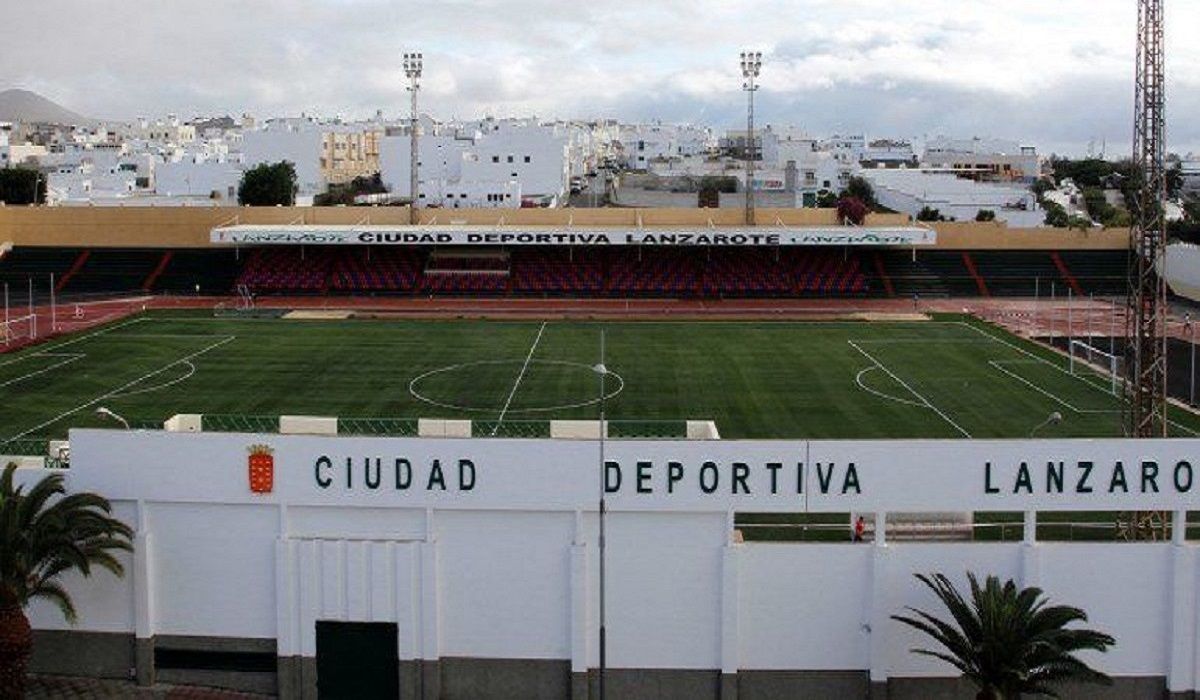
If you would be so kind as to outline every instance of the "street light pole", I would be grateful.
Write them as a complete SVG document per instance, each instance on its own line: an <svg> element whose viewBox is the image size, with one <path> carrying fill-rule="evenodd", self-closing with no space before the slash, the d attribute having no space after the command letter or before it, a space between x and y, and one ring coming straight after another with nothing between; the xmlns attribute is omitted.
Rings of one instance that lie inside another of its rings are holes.
<svg viewBox="0 0 1200 700"><path fill-rule="evenodd" d="M423 70L423 53L404 53L403 58L403 67L406 77L409 81L408 89L411 99L410 110L410 224L415 225L419 222L417 208L419 195L418 190L419 183L418 172L418 128L417 97Z"/></svg>
<svg viewBox="0 0 1200 700"><path fill-rule="evenodd" d="M607 647L606 640L606 549L605 528L606 506L605 461L606 421L606 379L608 371L604 362L605 350L605 333L603 328L600 333L600 362L593 369L599 375L600 387L599 454L599 500L598 521L599 531L598 540L599 572L599 654L598 695L601 700L605 699L605 684Z"/></svg>
<svg viewBox="0 0 1200 700"><path fill-rule="evenodd" d="M744 80L743 89L747 94L747 130L745 151L746 161L745 220L747 227L755 224L754 178L756 150L754 144L754 93L758 90L757 79L760 73L762 52L741 52L740 57L740 65Z"/></svg>

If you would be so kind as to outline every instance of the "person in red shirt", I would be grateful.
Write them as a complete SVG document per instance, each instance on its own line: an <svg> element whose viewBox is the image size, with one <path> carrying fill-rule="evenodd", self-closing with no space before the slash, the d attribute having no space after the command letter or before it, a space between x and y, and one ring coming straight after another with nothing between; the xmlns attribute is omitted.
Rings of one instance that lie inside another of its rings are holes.
<svg viewBox="0 0 1200 700"><path fill-rule="evenodd" d="M856 520L853 527L853 542L864 542L865 526L865 521L862 515L859 515Z"/></svg>

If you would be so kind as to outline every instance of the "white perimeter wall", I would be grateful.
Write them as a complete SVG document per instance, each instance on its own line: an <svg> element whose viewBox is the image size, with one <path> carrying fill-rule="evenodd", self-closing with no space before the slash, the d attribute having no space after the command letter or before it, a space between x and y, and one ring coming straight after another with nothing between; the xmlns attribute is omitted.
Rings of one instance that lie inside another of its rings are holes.
<svg viewBox="0 0 1200 700"><path fill-rule="evenodd" d="M598 665L598 562L596 512L588 509L355 507L270 502L206 503L202 486L181 484L190 495L117 501L116 513L138 529L138 550L123 581L101 571L86 585L68 581L80 609L79 630L134 633L144 639L158 634L279 639L280 655L315 654L314 620L396 621L402 659L456 657L570 659L576 672ZM1191 543L1103 544L1038 543L733 544L730 512L617 510L607 519L607 604L610 665L627 668L865 670L877 681L892 676L954 675L952 668L906 651L924 641L889 617L909 606L937 610L936 600L912 578L916 572L944 572L962 585L968 570L1041 586L1056 601L1082 606L1095 626L1117 636L1116 649L1096 660L1099 667L1118 675L1167 676L1172 690L1196 689L1197 563ZM35 628L68 629L56 611L39 602L30 609ZM131 468L149 482L170 483L171 461ZM86 443L69 479L91 489ZM264 438L283 443L280 436L243 436L247 445ZM40 470L22 470L23 481L40 476ZM204 436L180 436L195 448ZM137 485L113 482L117 492Z"/></svg>

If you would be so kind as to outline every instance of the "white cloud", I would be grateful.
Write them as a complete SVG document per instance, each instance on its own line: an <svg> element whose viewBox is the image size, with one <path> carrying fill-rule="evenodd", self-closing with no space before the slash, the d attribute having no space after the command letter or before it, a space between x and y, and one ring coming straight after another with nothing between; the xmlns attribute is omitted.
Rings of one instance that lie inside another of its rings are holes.
<svg viewBox="0 0 1200 700"><path fill-rule="evenodd" d="M427 56L424 106L437 115L524 114L708 120L719 127L739 119L742 102L735 54L744 47L764 50L762 106L765 120L797 123L819 132L844 124L871 133L914 135L942 130L965 134L1018 124L1026 133L1008 134L1049 147L1076 147L1094 137L1127 142L1134 43L1135 5L1128 0L729 0L614 0L575 4L544 0L442 0L425 4L396 0L11 0L5 15L18 23L0 54L0 81L40 91L82 113L119 118L170 112L184 114L222 112L347 114L402 113L406 104L398 59L405 48L421 48ZM1168 65L1172 145L1196 149L1200 107L1192 95L1200 86L1200 46L1189 37L1200 22L1200 2L1169 4ZM1022 113L999 122L994 111L1002 105Z"/></svg>

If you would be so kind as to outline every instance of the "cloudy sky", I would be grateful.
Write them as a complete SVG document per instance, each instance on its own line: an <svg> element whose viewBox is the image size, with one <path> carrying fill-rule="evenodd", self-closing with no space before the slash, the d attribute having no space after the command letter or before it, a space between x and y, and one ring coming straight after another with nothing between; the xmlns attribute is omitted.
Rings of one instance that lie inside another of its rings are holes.
<svg viewBox="0 0 1200 700"><path fill-rule="evenodd" d="M9 24L0 58L0 86L29 88L87 116L126 119L141 115L242 113L264 116L305 112L348 117L402 113L407 102L400 76L400 52L419 48L427 57L422 109L442 118L493 115L683 121L728 127L745 118L736 53L747 47L765 52L759 107L762 122L799 125L814 134L864 132L869 136L977 135L1010 138L1035 144L1046 151L1081 153L1106 141L1111 154L1129 150L1136 9L1135 0L594 0L590 2L515 0L4 0ZM1200 151L1200 42L1193 41L1200 19L1198 0L1168 0L1169 139L1172 151Z"/></svg>

